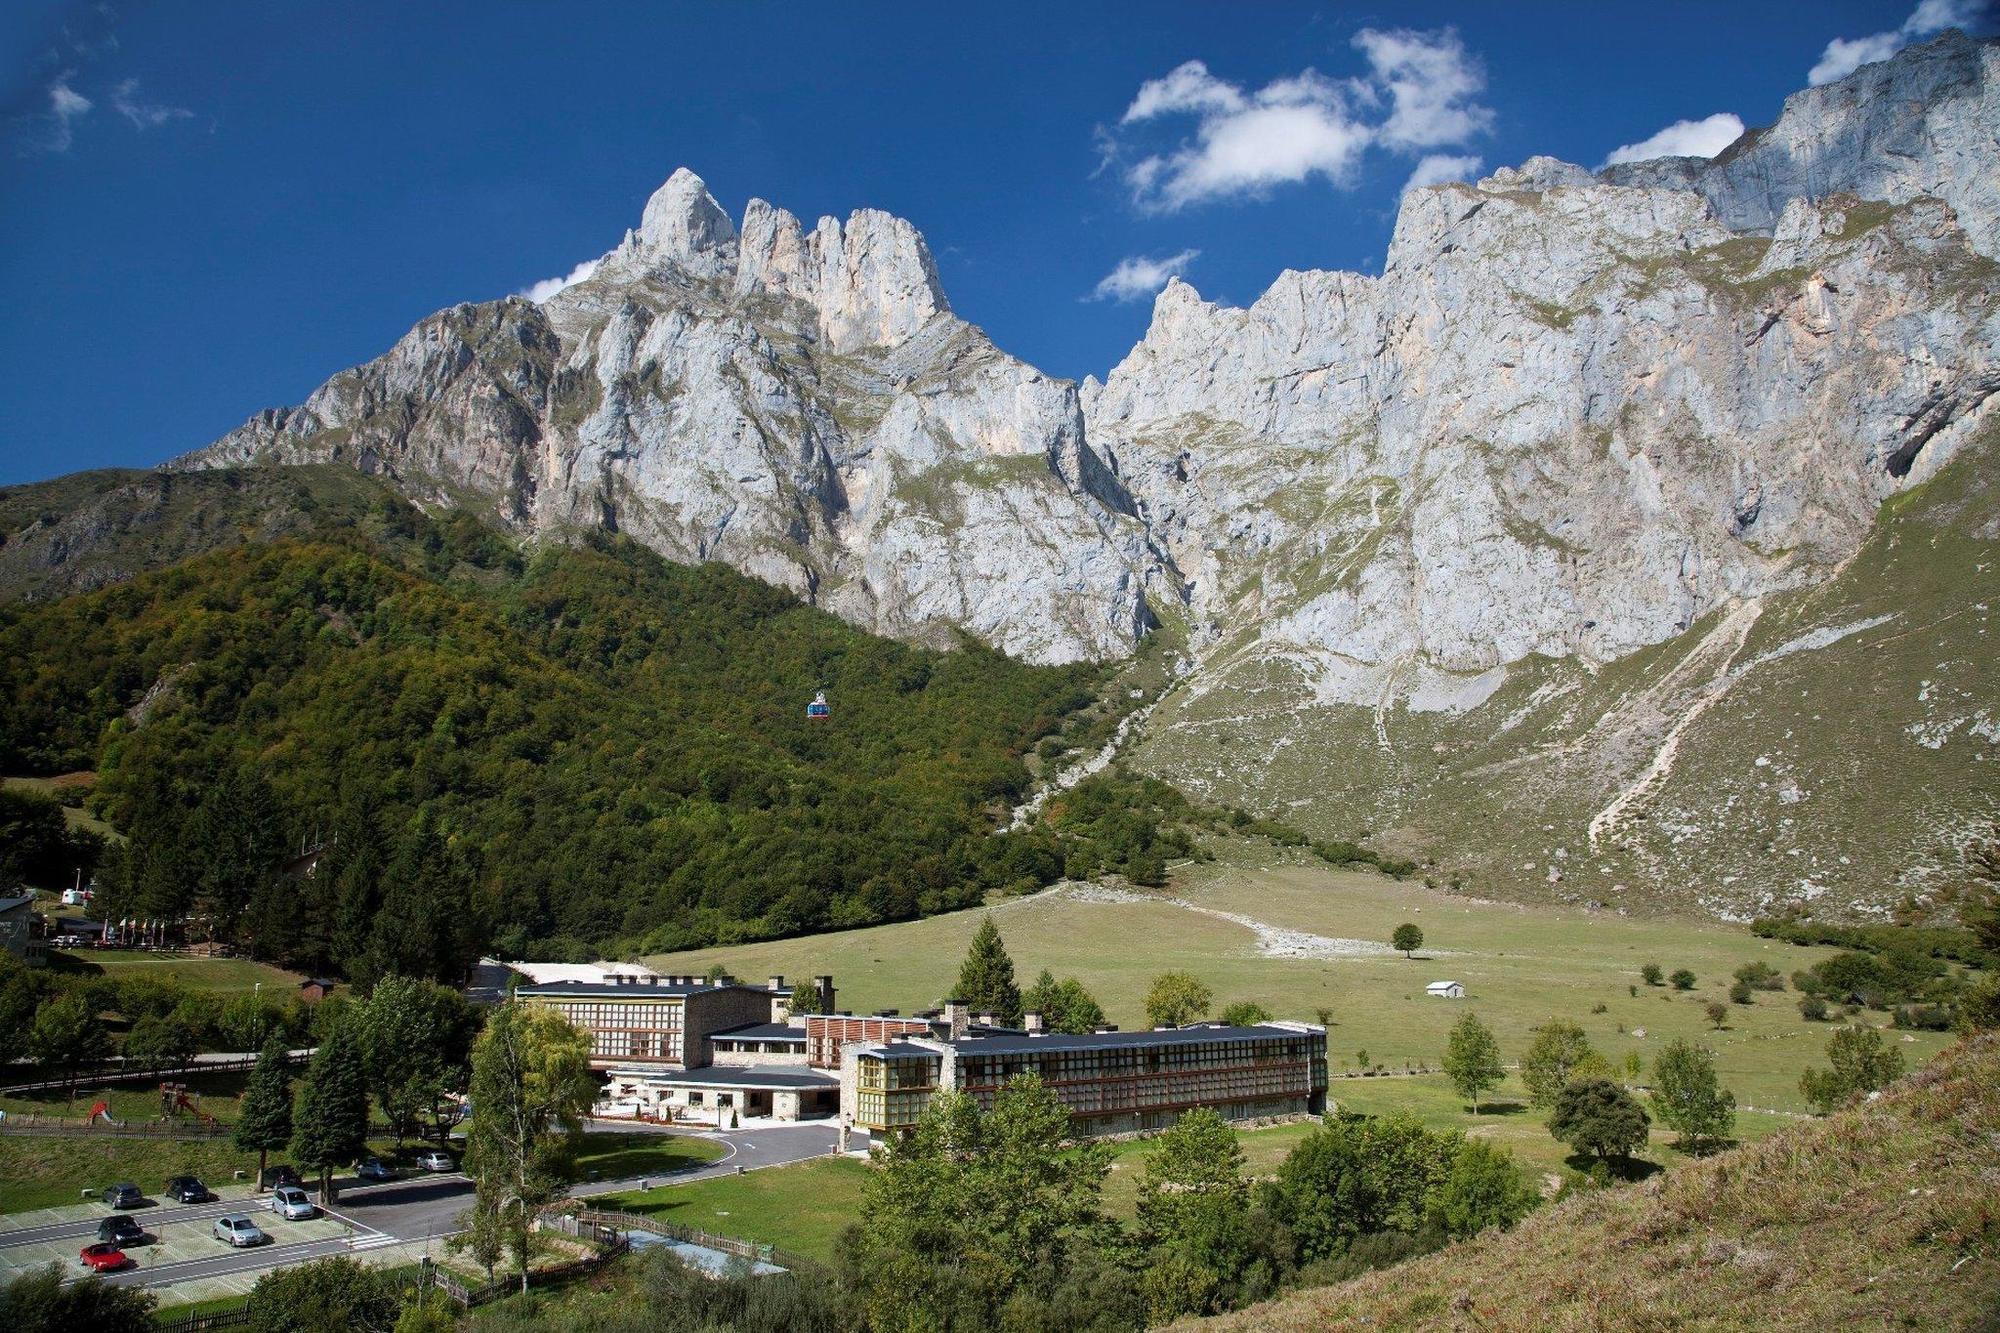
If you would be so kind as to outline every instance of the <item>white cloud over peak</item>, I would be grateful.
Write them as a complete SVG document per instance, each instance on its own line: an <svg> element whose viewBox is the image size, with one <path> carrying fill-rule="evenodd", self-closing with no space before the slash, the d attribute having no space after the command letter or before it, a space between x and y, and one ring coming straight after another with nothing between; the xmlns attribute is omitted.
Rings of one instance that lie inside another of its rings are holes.
<svg viewBox="0 0 2000 1333"><path fill-rule="evenodd" d="M1451 182L1467 181L1477 177L1483 164L1483 159L1476 155L1431 154L1422 158L1403 187L1403 192L1419 188Z"/></svg>
<svg viewBox="0 0 2000 1333"><path fill-rule="evenodd" d="M566 288L591 277L600 265L601 259L591 259L578 264L566 276L550 278L538 281L515 293L537 304L543 303Z"/></svg>
<svg viewBox="0 0 2000 1333"><path fill-rule="evenodd" d="M1192 60L1141 86L1118 123L1128 131L1170 117L1194 117L1193 135L1174 146L1126 159L1126 144L1116 135L1099 136L1107 164L1126 160L1121 172L1137 206L1148 211L1173 211L1201 201L1256 196L1275 186L1302 182L1317 176L1336 186L1351 186L1356 167L1372 145L1400 153L1458 144L1490 128L1494 113L1473 99L1485 88L1484 70L1452 29L1430 32L1366 29L1352 40L1369 64L1367 76L1337 81L1310 68L1253 90L1216 77L1201 60Z"/></svg>
<svg viewBox="0 0 2000 1333"><path fill-rule="evenodd" d="M1680 120L1642 141L1617 147L1605 160L1605 166L1669 156L1693 156L1712 158L1743 134L1745 125L1737 115L1725 112L1711 115L1700 120Z"/></svg>
<svg viewBox="0 0 2000 1333"><path fill-rule="evenodd" d="M1181 276L1200 252L1195 249L1186 249L1173 255L1158 259L1141 256L1130 256L1120 261L1114 269L1096 284L1089 300L1111 299L1120 302L1139 300L1159 290L1172 278Z"/></svg>
<svg viewBox="0 0 2000 1333"><path fill-rule="evenodd" d="M139 80L128 79L116 85L111 95L111 104L114 110L131 122L135 128L144 129L155 127L176 120L192 118L193 112L185 108L142 101L139 96Z"/></svg>
<svg viewBox="0 0 2000 1333"><path fill-rule="evenodd" d="M1931 36L1948 28L1965 26L1981 18L1988 7L1987 0L1922 0L1898 29L1850 39L1834 38L1825 48L1820 59L1808 73L1808 84L1818 86L1841 79L1863 65L1887 59L1897 53L1910 41Z"/></svg>
<svg viewBox="0 0 2000 1333"><path fill-rule="evenodd" d="M1367 29L1357 34L1352 43L1368 57L1376 82L1391 97L1392 113L1380 129L1380 141L1393 149L1418 149L1461 143L1491 128L1494 112L1472 100L1486 87L1483 65L1468 54L1456 32L1448 28L1438 33Z"/></svg>

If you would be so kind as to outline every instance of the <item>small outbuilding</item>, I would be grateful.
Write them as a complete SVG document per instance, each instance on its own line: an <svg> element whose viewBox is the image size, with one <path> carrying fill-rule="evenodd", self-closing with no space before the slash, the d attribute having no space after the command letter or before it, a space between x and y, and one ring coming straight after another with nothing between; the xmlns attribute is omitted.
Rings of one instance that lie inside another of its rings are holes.
<svg viewBox="0 0 2000 1333"><path fill-rule="evenodd" d="M337 984L334 980L322 977L311 977L299 983L300 999L309 1004L315 1004L325 999Z"/></svg>
<svg viewBox="0 0 2000 1333"><path fill-rule="evenodd" d="M1461 982L1449 980L1431 982L1426 988L1426 994L1433 998L1464 999L1467 991Z"/></svg>

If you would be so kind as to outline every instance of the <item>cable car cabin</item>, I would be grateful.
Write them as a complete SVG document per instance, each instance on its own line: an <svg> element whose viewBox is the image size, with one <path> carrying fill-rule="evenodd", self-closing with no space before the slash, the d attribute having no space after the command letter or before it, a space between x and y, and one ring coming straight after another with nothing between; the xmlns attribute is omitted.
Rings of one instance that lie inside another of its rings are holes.
<svg viewBox="0 0 2000 1333"><path fill-rule="evenodd" d="M806 708L806 716L808 720L828 720L830 716L830 708L823 692L818 692Z"/></svg>

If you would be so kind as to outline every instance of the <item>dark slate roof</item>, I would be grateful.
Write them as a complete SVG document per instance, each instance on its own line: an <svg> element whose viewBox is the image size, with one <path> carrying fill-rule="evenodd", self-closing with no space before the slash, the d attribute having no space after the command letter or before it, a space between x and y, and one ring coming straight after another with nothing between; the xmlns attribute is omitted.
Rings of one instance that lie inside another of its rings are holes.
<svg viewBox="0 0 2000 1333"><path fill-rule="evenodd" d="M931 1048L907 1042L892 1041L866 1048L862 1053L867 1055L886 1058L918 1057L939 1058L941 1053Z"/></svg>
<svg viewBox="0 0 2000 1333"><path fill-rule="evenodd" d="M632 997L654 998L685 997L695 994L729 990L752 991L761 994L770 994L765 987L748 985L739 982L724 986L711 985L705 981L690 983L624 984L612 982L565 981L533 985L517 986L515 996L535 996L565 998Z"/></svg>
<svg viewBox="0 0 2000 1333"><path fill-rule="evenodd" d="M23 895L0 897L0 912L10 911L34 901L34 895L31 893Z"/></svg>
<svg viewBox="0 0 2000 1333"><path fill-rule="evenodd" d="M637 1067L626 1069L614 1066L608 1071L611 1077L632 1077L656 1083L729 1089L744 1088L808 1090L839 1087L837 1074L803 1067L761 1065L748 1067L713 1066L684 1070Z"/></svg>
<svg viewBox="0 0 2000 1333"><path fill-rule="evenodd" d="M710 1034L711 1039L734 1039L768 1041L782 1041L804 1045L807 1041L807 1035L803 1029L780 1023L762 1023L749 1025Z"/></svg>
<svg viewBox="0 0 2000 1333"><path fill-rule="evenodd" d="M959 1039L951 1043L960 1056L1024 1054L1052 1050L1094 1050L1174 1046L1219 1041L1267 1039L1295 1039L1307 1034L1291 1029L1263 1025L1235 1027L1216 1023L1176 1029L1123 1031L1087 1034L1050 1034L1042 1036L995 1036Z"/></svg>

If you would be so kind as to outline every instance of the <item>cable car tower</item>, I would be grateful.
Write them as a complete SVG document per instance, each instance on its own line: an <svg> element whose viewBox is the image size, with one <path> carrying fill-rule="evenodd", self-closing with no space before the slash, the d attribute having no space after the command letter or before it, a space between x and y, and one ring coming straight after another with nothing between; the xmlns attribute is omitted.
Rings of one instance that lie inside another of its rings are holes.
<svg viewBox="0 0 2000 1333"><path fill-rule="evenodd" d="M826 699L824 691L818 691L806 708L806 716L809 721L825 721L830 719L830 707Z"/></svg>

